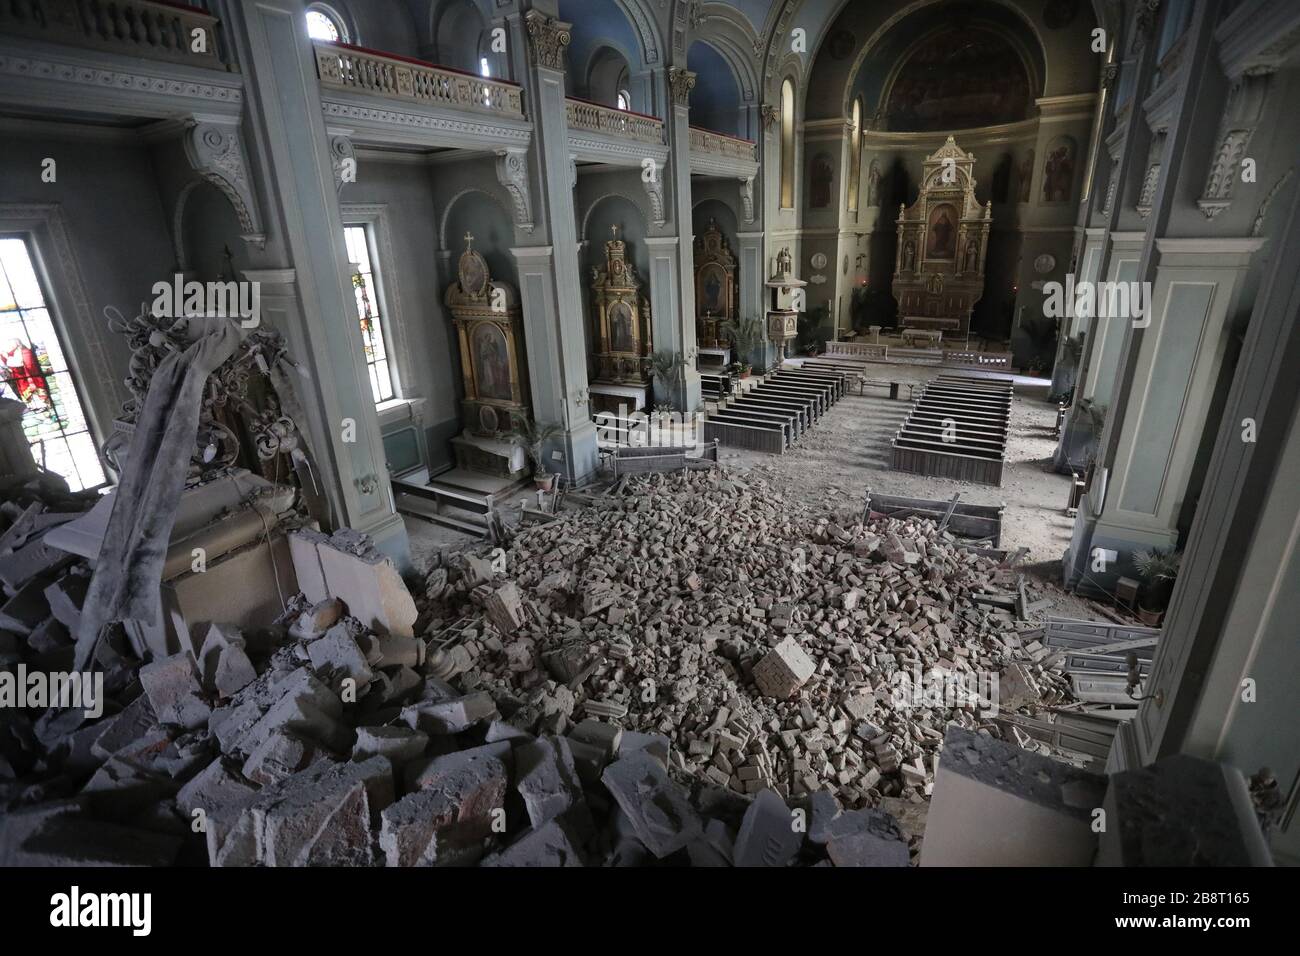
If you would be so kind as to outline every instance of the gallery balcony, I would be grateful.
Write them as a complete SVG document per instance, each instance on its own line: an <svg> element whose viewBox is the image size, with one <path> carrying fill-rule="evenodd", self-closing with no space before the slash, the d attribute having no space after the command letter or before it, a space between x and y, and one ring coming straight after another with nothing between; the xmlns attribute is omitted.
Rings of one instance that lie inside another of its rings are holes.
<svg viewBox="0 0 1300 956"><path fill-rule="evenodd" d="M477 75L407 57L341 43L315 41L314 48L323 108L327 121L351 128L354 141L362 144L440 148L482 149L525 148L530 140L531 125L524 116L523 92L519 84Z"/></svg>
<svg viewBox="0 0 1300 956"><path fill-rule="evenodd" d="M237 69L223 61L218 18L197 7L156 0L6 0L0 3L0 102L47 110L51 116L61 111L94 112L119 116L165 118L192 111L238 113L243 97L243 83Z"/></svg>
<svg viewBox="0 0 1300 956"><path fill-rule="evenodd" d="M13 0L0 4L0 35L10 35L125 55L209 68L226 69L219 57L217 35L218 19L204 10L182 4L152 0Z"/></svg>
<svg viewBox="0 0 1300 956"><path fill-rule="evenodd" d="M579 163L599 163L640 166L645 158L650 157L662 164L667 155L663 121L655 117L627 110L622 110L575 97L565 99L569 151Z"/></svg>
<svg viewBox="0 0 1300 956"><path fill-rule="evenodd" d="M691 173L695 175L750 179L757 174L758 167L756 145L753 141L699 127L690 126L689 155Z"/></svg>

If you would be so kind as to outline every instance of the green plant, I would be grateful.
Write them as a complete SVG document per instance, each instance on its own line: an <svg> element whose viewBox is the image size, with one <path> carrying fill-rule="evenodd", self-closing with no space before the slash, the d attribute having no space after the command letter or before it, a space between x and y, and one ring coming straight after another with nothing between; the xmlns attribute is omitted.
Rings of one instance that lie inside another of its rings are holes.
<svg viewBox="0 0 1300 956"><path fill-rule="evenodd" d="M720 324L718 333L731 343L737 358L743 364L747 364L752 355L766 340L766 330L762 319L753 316L735 320L728 320Z"/></svg>
<svg viewBox="0 0 1300 956"><path fill-rule="evenodd" d="M513 425L508 437L512 444L523 449L532 462L536 474L546 473L543 463L543 447L545 443L563 434L563 428L555 423L540 423L516 414L513 418Z"/></svg>
<svg viewBox="0 0 1300 956"><path fill-rule="evenodd" d="M1141 578L1149 583L1161 580L1174 580L1177 576L1180 566L1182 554L1172 549L1141 549L1133 554L1134 569Z"/></svg>
<svg viewBox="0 0 1300 956"><path fill-rule="evenodd" d="M687 365L685 358L679 353L675 353L670 350L657 350L652 355L650 361L652 374L667 386Z"/></svg>
<svg viewBox="0 0 1300 956"><path fill-rule="evenodd" d="M1167 608L1179 570L1182 554L1171 548L1167 549L1141 549L1133 554L1133 566L1135 571L1145 583L1143 591L1142 607L1152 612L1161 612Z"/></svg>

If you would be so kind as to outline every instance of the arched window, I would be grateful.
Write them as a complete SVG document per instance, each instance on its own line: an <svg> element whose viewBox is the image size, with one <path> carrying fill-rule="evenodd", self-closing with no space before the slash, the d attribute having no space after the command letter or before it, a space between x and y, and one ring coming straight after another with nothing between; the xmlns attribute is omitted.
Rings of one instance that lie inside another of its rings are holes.
<svg viewBox="0 0 1300 956"><path fill-rule="evenodd" d="M631 111L631 102L630 93L625 89L619 89L617 96L617 109L624 111Z"/></svg>
<svg viewBox="0 0 1300 956"><path fill-rule="evenodd" d="M22 402L28 408L20 422L36 463L65 478L73 491L97 487L107 482L72 371L65 357L65 352L48 297L37 273L28 241L22 236L0 235L0 360L0 397Z"/></svg>
<svg viewBox="0 0 1300 956"><path fill-rule="evenodd" d="M847 203L849 212L858 211L861 168L862 142L862 102L860 97L854 100L852 111L849 150L849 174Z"/></svg>
<svg viewBox="0 0 1300 956"><path fill-rule="evenodd" d="M780 208L789 209L794 208L795 154L795 103L794 86L792 80L788 78L783 81L781 93L780 185Z"/></svg>
<svg viewBox="0 0 1300 956"><path fill-rule="evenodd" d="M311 39L332 42L349 42L349 38L341 17L334 11L322 4L311 4L306 11L307 32Z"/></svg>

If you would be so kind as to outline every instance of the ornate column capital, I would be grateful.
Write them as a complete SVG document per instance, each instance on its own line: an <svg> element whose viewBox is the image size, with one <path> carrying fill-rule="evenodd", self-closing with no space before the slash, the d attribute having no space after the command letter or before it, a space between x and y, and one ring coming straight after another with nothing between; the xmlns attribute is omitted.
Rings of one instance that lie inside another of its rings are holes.
<svg viewBox="0 0 1300 956"><path fill-rule="evenodd" d="M525 23L530 42L531 61L534 66L560 71L565 70L565 50L571 41L571 24L547 16L534 8L525 15Z"/></svg>
<svg viewBox="0 0 1300 956"><path fill-rule="evenodd" d="M780 118L780 111L777 106L770 104L763 104L760 109L760 112L763 128L769 131L775 128L779 122Z"/></svg>
<svg viewBox="0 0 1300 956"><path fill-rule="evenodd" d="M668 79L672 100L675 105L684 107L689 106L689 94L696 84L696 74L684 68L671 66L668 70Z"/></svg>

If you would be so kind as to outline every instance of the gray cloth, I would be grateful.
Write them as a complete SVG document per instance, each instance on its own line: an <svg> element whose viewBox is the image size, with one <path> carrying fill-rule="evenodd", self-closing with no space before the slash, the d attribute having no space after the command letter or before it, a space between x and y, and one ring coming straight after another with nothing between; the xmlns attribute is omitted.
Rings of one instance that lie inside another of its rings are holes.
<svg viewBox="0 0 1300 956"><path fill-rule="evenodd" d="M203 391L209 375L235 353L241 337L233 323L224 322L188 347L165 356L154 375L136 423L127 460L114 496L114 503L84 607L76 645L75 666L79 671L87 668L104 625L117 621L134 620L153 625L159 622L161 577L180 498L184 489L196 443Z"/></svg>

